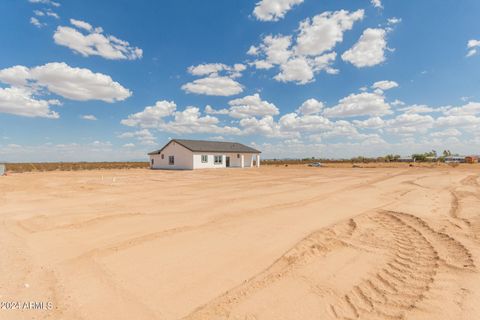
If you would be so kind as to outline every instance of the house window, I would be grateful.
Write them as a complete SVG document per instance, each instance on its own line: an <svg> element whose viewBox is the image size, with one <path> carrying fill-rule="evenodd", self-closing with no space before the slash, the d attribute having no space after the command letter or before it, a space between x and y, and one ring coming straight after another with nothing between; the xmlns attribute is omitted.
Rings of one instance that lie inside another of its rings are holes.
<svg viewBox="0 0 480 320"><path fill-rule="evenodd" d="M169 156L169 165L174 165L174 156Z"/></svg>
<svg viewBox="0 0 480 320"><path fill-rule="evenodd" d="M237 158L240 158L240 154L237 154Z"/></svg>
<svg viewBox="0 0 480 320"><path fill-rule="evenodd" d="M214 164L222 164L223 160L223 156L222 155L216 156L218 155L214 156Z"/></svg>
<svg viewBox="0 0 480 320"><path fill-rule="evenodd" d="M164 157L164 154L161 154L161 158L163 161Z"/></svg>
<svg viewBox="0 0 480 320"><path fill-rule="evenodd" d="M154 163L154 159L151 159L151 164L153 167Z"/></svg>
<svg viewBox="0 0 480 320"><path fill-rule="evenodd" d="M201 162L203 163L207 163L208 161L208 155L201 155Z"/></svg>

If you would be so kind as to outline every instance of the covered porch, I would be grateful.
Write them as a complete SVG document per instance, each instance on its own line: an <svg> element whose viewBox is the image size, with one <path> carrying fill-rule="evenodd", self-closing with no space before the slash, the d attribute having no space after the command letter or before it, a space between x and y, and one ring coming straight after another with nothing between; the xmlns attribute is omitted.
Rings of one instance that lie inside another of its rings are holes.
<svg viewBox="0 0 480 320"><path fill-rule="evenodd" d="M259 154L247 153L230 153L226 154L226 162L225 160L226 167L242 168L255 167L259 167L260 165L260 156Z"/></svg>

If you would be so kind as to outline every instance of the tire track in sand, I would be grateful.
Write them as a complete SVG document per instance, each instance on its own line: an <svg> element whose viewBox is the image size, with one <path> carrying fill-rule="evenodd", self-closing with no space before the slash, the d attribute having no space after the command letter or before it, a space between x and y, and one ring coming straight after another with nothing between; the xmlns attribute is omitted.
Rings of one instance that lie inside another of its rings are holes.
<svg viewBox="0 0 480 320"><path fill-rule="evenodd" d="M338 250L349 247L358 250L368 247L373 251L380 250L379 246L383 246L385 250L386 260L374 266L348 289L344 292L330 292L329 296L319 295L318 302L323 304L332 318L341 319L398 320L407 318L408 313L418 308L436 282L436 278L441 266L447 266L450 273L455 276L459 272L471 272L476 270L472 256L468 249L460 242L446 234L436 231L425 221L411 214L391 211L381 211L362 215L329 228L316 231L299 242L264 271L197 309L184 319L236 319L239 315L231 316L238 305L253 297L257 292L274 288L274 283L287 279L294 280L300 269L310 263L315 263ZM368 243L361 235L370 232L368 220L385 239L382 244ZM319 280L309 279L309 284L313 287L326 287ZM335 273L338 278L342 275Z"/></svg>

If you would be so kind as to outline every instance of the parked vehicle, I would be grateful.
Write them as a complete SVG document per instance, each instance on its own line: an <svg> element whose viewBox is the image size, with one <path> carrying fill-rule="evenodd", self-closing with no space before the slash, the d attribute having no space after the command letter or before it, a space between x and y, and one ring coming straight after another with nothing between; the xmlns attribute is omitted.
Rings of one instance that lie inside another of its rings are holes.
<svg viewBox="0 0 480 320"><path fill-rule="evenodd" d="M310 167L322 167L322 164L319 162L314 162L307 165Z"/></svg>

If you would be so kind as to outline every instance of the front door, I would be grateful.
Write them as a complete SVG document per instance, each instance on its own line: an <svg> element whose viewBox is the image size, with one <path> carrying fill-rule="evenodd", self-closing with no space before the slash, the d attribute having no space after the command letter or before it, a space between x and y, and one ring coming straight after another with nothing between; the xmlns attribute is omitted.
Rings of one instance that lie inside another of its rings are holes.
<svg viewBox="0 0 480 320"><path fill-rule="evenodd" d="M228 155L226 158L226 167L230 167L230 158Z"/></svg>

